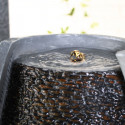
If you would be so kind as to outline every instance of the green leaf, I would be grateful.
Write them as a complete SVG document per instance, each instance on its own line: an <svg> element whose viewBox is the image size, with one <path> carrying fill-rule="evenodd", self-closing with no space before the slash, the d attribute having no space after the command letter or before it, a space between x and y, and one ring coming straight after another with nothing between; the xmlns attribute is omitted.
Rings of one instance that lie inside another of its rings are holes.
<svg viewBox="0 0 125 125"><path fill-rule="evenodd" d="M87 7L88 5L84 3L81 3L82 8L83 7Z"/></svg>
<svg viewBox="0 0 125 125"><path fill-rule="evenodd" d="M65 30L66 31L68 31L69 27L67 26Z"/></svg>
<svg viewBox="0 0 125 125"><path fill-rule="evenodd" d="M82 31L81 34L86 34L86 32L84 31Z"/></svg>
<svg viewBox="0 0 125 125"><path fill-rule="evenodd" d="M99 24L97 22L93 22L90 27L93 28L97 27Z"/></svg>
<svg viewBox="0 0 125 125"><path fill-rule="evenodd" d="M90 2L92 0L82 0L85 1Z"/></svg>
<svg viewBox="0 0 125 125"><path fill-rule="evenodd" d="M68 31L69 27L68 26L64 29L65 28L61 28L61 33L64 34Z"/></svg>
<svg viewBox="0 0 125 125"><path fill-rule="evenodd" d="M88 17L88 14L85 10L84 15L84 17Z"/></svg>
<svg viewBox="0 0 125 125"><path fill-rule="evenodd" d="M64 33L64 29L62 27L61 29L61 33Z"/></svg>
<svg viewBox="0 0 125 125"><path fill-rule="evenodd" d="M52 34L52 32L50 31L48 31L48 34Z"/></svg>
<svg viewBox="0 0 125 125"><path fill-rule="evenodd" d="M72 16L73 16L74 12L75 12L75 8L72 8L69 14L67 15Z"/></svg>

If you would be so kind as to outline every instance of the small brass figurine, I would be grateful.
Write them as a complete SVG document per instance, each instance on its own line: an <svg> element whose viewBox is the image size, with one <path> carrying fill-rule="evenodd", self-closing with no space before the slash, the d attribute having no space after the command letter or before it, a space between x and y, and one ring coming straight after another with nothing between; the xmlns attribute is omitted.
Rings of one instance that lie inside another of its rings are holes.
<svg viewBox="0 0 125 125"><path fill-rule="evenodd" d="M85 54L79 51L79 50L75 50L71 52L71 54L70 58L72 62L76 62L83 61L85 58Z"/></svg>

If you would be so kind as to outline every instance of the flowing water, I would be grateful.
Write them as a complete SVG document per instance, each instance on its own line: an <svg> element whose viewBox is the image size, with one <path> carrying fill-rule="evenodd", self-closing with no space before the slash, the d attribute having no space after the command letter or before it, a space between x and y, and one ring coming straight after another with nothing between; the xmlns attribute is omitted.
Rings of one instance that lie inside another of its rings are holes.
<svg viewBox="0 0 125 125"><path fill-rule="evenodd" d="M114 53L109 51L105 51L92 49L76 48L67 48L65 49L60 49L47 52L28 55L24 55L17 59L13 64L10 82L8 89L8 92L2 117L3 125L91 125L121 125L125 124L125 87L125 83L117 60ZM70 61L70 52L75 49L77 49L84 53L85 53L85 61L79 62L74 63Z"/></svg>
<svg viewBox="0 0 125 125"><path fill-rule="evenodd" d="M59 70L70 71L82 71L84 72L97 71L114 70L114 68L120 69L119 66L118 60L116 59L115 54L114 52L102 50L97 49L93 49L77 48L60 48L62 49L57 49L50 51L42 53L38 53L34 54L21 56L18 60L21 63L25 64L29 66L33 66L45 69L51 69L61 71ZM70 61L70 52L74 50L78 50L83 53L85 54L85 61L74 63Z"/></svg>

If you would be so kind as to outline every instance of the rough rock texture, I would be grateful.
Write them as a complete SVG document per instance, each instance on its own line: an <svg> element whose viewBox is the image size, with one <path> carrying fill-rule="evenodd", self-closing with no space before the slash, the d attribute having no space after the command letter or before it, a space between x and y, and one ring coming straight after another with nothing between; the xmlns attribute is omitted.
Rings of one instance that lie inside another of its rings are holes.
<svg viewBox="0 0 125 125"><path fill-rule="evenodd" d="M9 21L8 8L8 0L0 0L0 41L4 40L9 38Z"/></svg>
<svg viewBox="0 0 125 125"><path fill-rule="evenodd" d="M10 83L9 88L8 94L3 113L3 125L14 125L18 124L25 125L78 125L120 125L125 125L125 90L124 85L125 83L121 72L110 71L104 72L92 72L86 73L82 72L60 71L45 70L38 68L23 65L19 64L13 64L13 70Z"/></svg>

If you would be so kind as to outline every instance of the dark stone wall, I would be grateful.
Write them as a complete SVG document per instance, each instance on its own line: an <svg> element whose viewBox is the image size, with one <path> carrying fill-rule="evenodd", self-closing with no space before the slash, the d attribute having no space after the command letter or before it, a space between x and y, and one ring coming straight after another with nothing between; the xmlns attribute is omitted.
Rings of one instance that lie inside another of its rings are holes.
<svg viewBox="0 0 125 125"><path fill-rule="evenodd" d="M9 20L8 7L8 0L0 0L0 41L6 39L10 38L9 37Z"/></svg>

